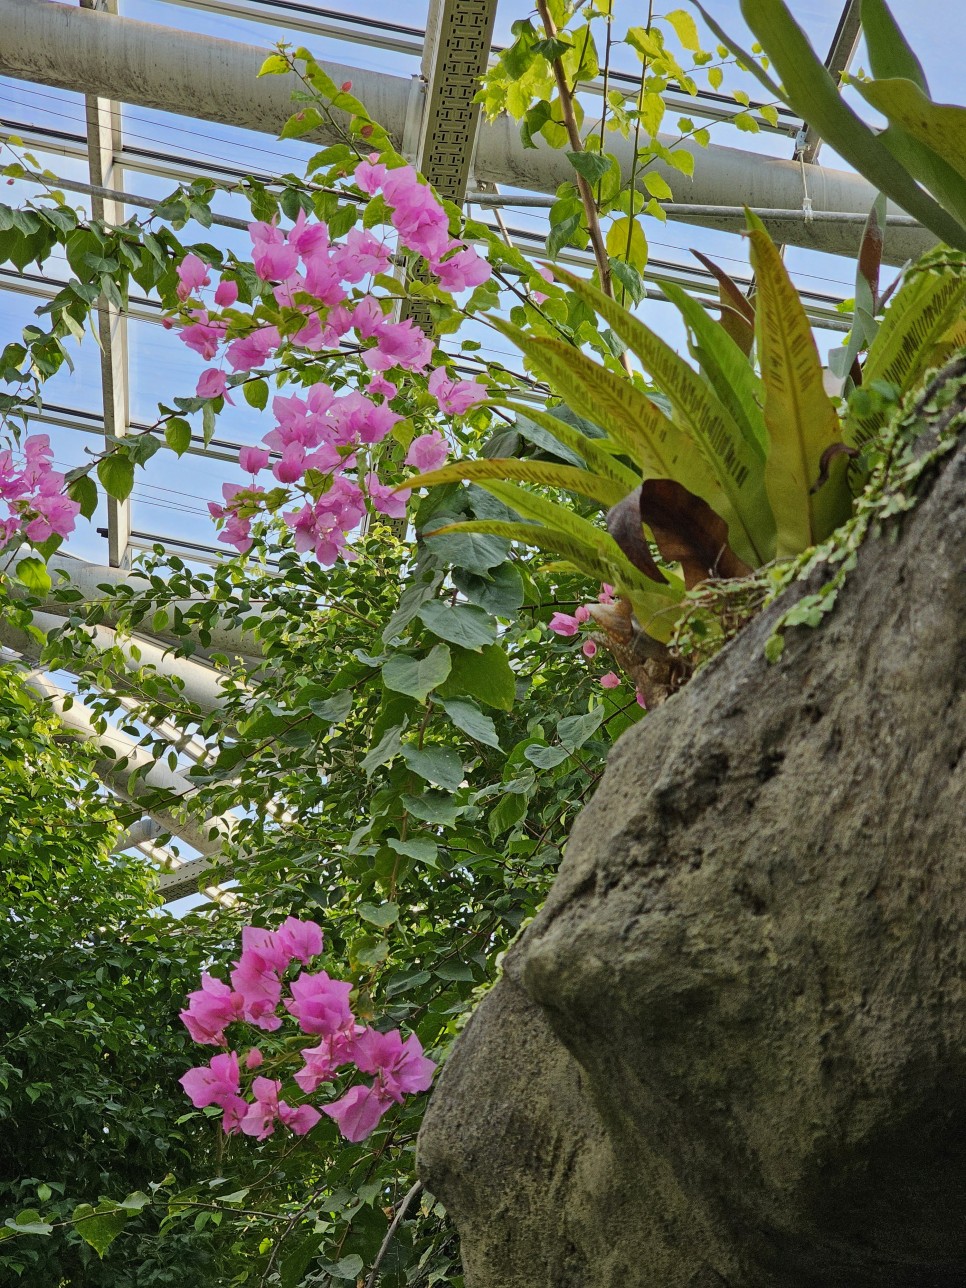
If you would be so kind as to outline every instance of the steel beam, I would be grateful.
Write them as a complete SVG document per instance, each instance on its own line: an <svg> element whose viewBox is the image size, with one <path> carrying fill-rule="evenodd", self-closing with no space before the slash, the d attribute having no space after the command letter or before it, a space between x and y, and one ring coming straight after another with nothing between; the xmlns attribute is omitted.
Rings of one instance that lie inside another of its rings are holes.
<svg viewBox="0 0 966 1288"><path fill-rule="evenodd" d="M857 49L861 32L860 0L846 0L837 25L825 63L827 69L836 82L848 68ZM822 140L817 128L805 124L796 141L795 160L801 158L807 165L815 162L822 144Z"/></svg>
<svg viewBox="0 0 966 1288"><path fill-rule="evenodd" d="M0 0L0 73L275 135L291 113L295 77L275 76L255 79L267 49L75 8L50 0ZM671 184L677 204L792 209L802 206L803 178L800 164L714 144L705 149L694 145L695 175L688 181L675 170L662 171ZM552 194L573 174L566 156L539 141L536 149L524 149L515 123L505 118L481 126L472 170L478 180ZM326 63L326 69L337 83L348 80L374 117L395 131L397 146L411 104L409 79ZM814 211L868 212L876 196L872 186L855 174L807 165L805 178ZM788 227L785 241L851 255L855 253L854 230L841 237L834 226L812 224ZM926 230L897 228L886 245L889 262L899 263L920 253L936 241ZM633 157L633 141L616 138L612 145L628 178ZM339 125L319 130L318 139L336 137ZM678 140L666 135L669 147Z"/></svg>
<svg viewBox="0 0 966 1288"><path fill-rule="evenodd" d="M115 226L122 222L122 207L114 195L114 188L121 186L115 158L121 147L120 110L117 102L94 94L86 94L85 101L91 208L94 219ZM124 437L128 432L129 400L126 317L102 294L97 319L101 356L102 392L105 444L110 449L112 439ZM109 496L106 500L108 524L108 561L111 567L128 567L130 563L131 504L129 497L122 501ZM117 0L79 0L83 9L117 16Z"/></svg>

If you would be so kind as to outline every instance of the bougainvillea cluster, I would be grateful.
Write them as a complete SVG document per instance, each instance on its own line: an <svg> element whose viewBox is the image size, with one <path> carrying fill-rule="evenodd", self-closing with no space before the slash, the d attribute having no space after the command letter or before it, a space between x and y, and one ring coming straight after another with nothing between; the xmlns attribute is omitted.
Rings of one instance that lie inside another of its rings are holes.
<svg viewBox="0 0 966 1288"><path fill-rule="evenodd" d="M356 166L353 182L366 198L380 200L398 245L396 251L369 228L351 228L342 240L333 237L327 224L300 213L287 231L271 222L249 224L255 274L269 289L277 310L259 307L247 315L236 309L238 286L229 275L220 277L211 307L201 303L201 293L212 284L210 267L197 255L188 253L177 268L180 338L209 363L221 354L220 364L201 372L196 397L231 401L229 375L259 369L285 348L309 355L342 349L347 357L341 374L351 373L351 383L337 391L325 382L313 383L304 396L275 396L272 405L275 426L263 437L264 448L242 448L239 464L252 478L250 485L224 484L222 503L209 503L210 514L223 525L219 538L244 554L252 546L251 523L258 514L278 507L277 486L265 487L255 479L267 470L298 504L282 513L300 551L310 551L326 567L340 557L352 558L346 539L365 514L367 500L376 511L395 519L405 514L406 496L387 487L371 467L371 449L383 442L403 416L391 404L407 376L428 377L426 387L443 416L464 415L487 395L477 381L456 379L444 365L432 369L433 343L411 319L394 320L392 297L374 281L388 272L399 250L421 256L442 291L455 294L484 283L491 268L475 249L450 236L448 215L431 189L408 164L389 169L374 155ZM443 434L435 430L415 438L405 461L420 472L440 466L449 450Z"/></svg>
<svg viewBox="0 0 966 1288"><path fill-rule="evenodd" d="M66 537L73 531L80 506L64 494L65 479L63 474L52 468L53 453L47 434L27 436L22 443L23 461L18 465L10 449L0 449L0 500L6 508L6 513L0 513L0 547L21 533L36 544L42 544L53 536Z"/></svg>
<svg viewBox="0 0 966 1288"><path fill-rule="evenodd" d="M581 605L576 608L574 613L554 612L548 624L549 630L562 637L568 638L577 636L585 625L593 620L591 612L587 605ZM608 671L598 679L602 688L611 689L619 687L621 682L619 676L613 671ZM592 637L588 637L581 645L581 651L588 660L594 658L598 651L598 644ZM605 605L614 603L614 586L604 583L597 600ZM637 699L639 705L644 706L643 696L638 692Z"/></svg>
<svg viewBox="0 0 966 1288"><path fill-rule="evenodd" d="M398 1030L382 1032L357 1022L350 1007L351 983L308 968L323 950L323 934L318 924L290 917L275 931L249 926L242 931L242 952L230 975L230 985L206 973L200 989L190 994L181 1018L192 1037L199 1044L228 1047L227 1029L243 1024L273 1034L293 1020L300 1034L311 1036L317 1044L298 1048L291 1042L273 1041L274 1052L267 1055L252 1045L244 1056L231 1048L212 1057L210 1064L190 1069L179 1081L196 1108L221 1107L223 1130L265 1140L280 1124L298 1136L308 1133L325 1114L335 1121L343 1137L353 1143L370 1135L388 1109L411 1093L428 1090L435 1069L415 1035L404 1038ZM350 1086L340 1097L316 1107L306 1099L295 1106L282 1099L283 1081L264 1074L288 1069L296 1056L292 1095L315 1096L319 1089L342 1080L354 1070L373 1079Z"/></svg>

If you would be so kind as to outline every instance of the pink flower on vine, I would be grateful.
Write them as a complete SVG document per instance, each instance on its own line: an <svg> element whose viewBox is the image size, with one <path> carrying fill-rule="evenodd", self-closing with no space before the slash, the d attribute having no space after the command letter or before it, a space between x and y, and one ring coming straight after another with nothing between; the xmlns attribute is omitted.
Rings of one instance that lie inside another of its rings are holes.
<svg viewBox="0 0 966 1288"><path fill-rule="evenodd" d="M474 381L464 381L451 377L445 367L438 367L431 373L428 383L428 390L436 399L441 412L452 415L462 415L487 397L487 391L484 385Z"/></svg>
<svg viewBox="0 0 966 1288"><path fill-rule="evenodd" d="M201 288L210 284L209 266L195 254L189 252L177 267L176 271L179 281L176 290L177 298L183 301Z"/></svg>
<svg viewBox="0 0 966 1288"><path fill-rule="evenodd" d="M442 466L450 452L447 441L437 429L430 433L414 439L410 445L404 463L412 466L422 473L430 472Z"/></svg>

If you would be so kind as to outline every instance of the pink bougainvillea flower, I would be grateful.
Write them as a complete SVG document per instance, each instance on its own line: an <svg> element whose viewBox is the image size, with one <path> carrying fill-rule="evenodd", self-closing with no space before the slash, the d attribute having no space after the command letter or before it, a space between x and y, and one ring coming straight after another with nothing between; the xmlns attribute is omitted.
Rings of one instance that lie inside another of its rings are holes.
<svg viewBox="0 0 966 1288"><path fill-rule="evenodd" d="M382 373L376 371L371 377L366 388L368 394L381 396L388 401L395 397L398 391L396 384L386 379Z"/></svg>
<svg viewBox="0 0 966 1288"><path fill-rule="evenodd" d="M215 368L209 368L204 371L199 379L196 390L196 396L200 398L208 398L223 397L227 403L234 405L228 390L227 379L224 372Z"/></svg>
<svg viewBox="0 0 966 1288"><path fill-rule="evenodd" d="M401 1104L405 1094L426 1090L431 1084L436 1065L424 1055L419 1039L414 1034L404 1040L398 1030L381 1033L369 1027L353 1041L353 1059L361 1072L377 1074L378 1084L388 1097Z"/></svg>
<svg viewBox="0 0 966 1288"><path fill-rule="evenodd" d="M408 320L400 323L382 322L375 329L376 347L365 350L362 360L371 371L383 371L395 366L400 366L407 370L417 372L424 370L432 356L432 341L412 322Z"/></svg>
<svg viewBox="0 0 966 1288"><path fill-rule="evenodd" d="M253 262L257 275L264 281L284 281L297 269L299 255L295 248L286 245L281 230L274 225L259 221L248 225L253 247Z"/></svg>
<svg viewBox="0 0 966 1288"><path fill-rule="evenodd" d="M294 1074L294 1080L306 1094L312 1094L323 1083L331 1080L340 1068L351 1062L353 1037L347 1032L341 1032L324 1037L316 1047L301 1049L301 1054L305 1061L305 1067Z"/></svg>
<svg viewBox="0 0 966 1288"><path fill-rule="evenodd" d="M277 327L271 326L261 328L230 343L226 350L225 356L233 371L248 371L264 363L271 352L280 345L281 339Z"/></svg>
<svg viewBox="0 0 966 1288"><path fill-rule="evenodd" d="M355 182L367 195L374 196L379 190L388 172L386 166L378 162L378 153L372 153L367 160L362 161L357 167L354 173Z"/></svg>
<svg viewBox="0 0 966 1288"><path fill-rule="evenodd" d="M293 1109L283 1101L278 1104L278 1115L281 1122L295 1135L305 1135L321 1120L321 1113L311 1105L305 1104Z"/></svg>
<svg viewBox="0 0 966 1288"><path fill-rule="evenodd" d="M225 521L223 529L219 534L218 540L232 545L242 554L247 553L253 543L250 533L251 523L250 516L241 514L240 507L253 504L265 489L253 484L246 488L238 484L224 483L222 489L225 506L210 501L207 508L214 519Z"/></svg>
<svg viewBox="0 0 966 1288"><path fill-rule="evenodd" d="M333 261L342 281L357 285L367 276L385 272L391 257L390 249L369 230L353 228L348 233L344 244L337 248L333 254Z"/></svg>
<svg viewBox="0 0 966 1288"><path fill-rule="evenodd" d="M190 1069L178 1080L196 1109L215 1104L222 1106L233 1097L238 1096L240 1089L240 1075L238 1055L234 1052L213 1056L209 1065Z"/></svg>
<svg viewBox="0 0 966 1288"><path fill-rule="evenodd" d="M247 1053L244 1062L246 1069L252 1070L261 1066L264 1060L263 1054L257 1047L252 1047Z"/></svg>
<svg viewBox="0 0 966 1288"><path fill-rule="evenodd" d="M177 267L176 272L179 280L176 292L178 299L184 301L196 291L210 284L210 278L207 264L196 255L189 252Z"/></svg>
<svg viewBox="0 0 966 1288"><path fill-rule="evenodd" d="M420 181L415 169L407 165L389 171L382 183L383 196L392 210L391 221L405 246L431 261L438 259L452 246L448 217L429 186Z"/></svg>
<svg viewBox="0 0 966 1288"><path fill-rule="evenodd" d="M224 1031L228 1024L241 1017L245 1000L221 980L204 973L201 980L202 987L188 995L188 1007L180 1012L180 1017L195 1042L207 1045L220 1045L224 1040Z"/></svg>
<svg viewBox="0 0 966 1288"><path fill-rule="evenodd" d="M249 1110L249 1103L241 1096L235 1096L226 1101L223 1107L222 1128L226 1135L237 1134L241 1129L241 1124Z"/></svg>
<svg viewBox="0 0 966 1288"><path fill-rule="evenodd" d="M300 479L304 473L305 467L306 452L301 443L293 441L285 445L282 451L281 459L277 461L272 468L273 475L279 482L287 484L293 483Z"/></svg>
<svg viewBox="0 0 966 1288"><path fill-rule="evenodd" d="M556 634L566 637L572 637L578 633L580 622L577 616L555 611L548 624L549 629Z"/></svg>
<svg viewBox="0 0 966 1288"><path fill-rule="evenodd" d="M377 298L371 295L365 295L353 309L351 315L352 323L362 340L373 338L386 322L386 316Z"/></svg>
<svg viewBox="0 0 966 1288"><path fill-rule="evenodd" d="M646 710L647 708L647 703L644 694L639 690L636 691L636 703L642 708Z"/></svg>
<svg viewBox="0 0 966 1288"><path fill-rule="evenodd" d="M357 1085L349 1089L342 1098L322 1107L322 1112L335 1121L342 1136L350 1142L355 1143L364 1139L370 1135L393 1102L374 1087Z"/></svg>
<svg viewBox="0 0 966 1288"><path fill-rule="evenodd" d="M329 247L330 241L328 226L323 222L310 223L304 210L300 210L293 226L288 235L288 244L295 249L303 259Z"/></svg>
<svg viewBox="0 0 966 1288"><path fill-rule="evenodd" d="M238 286L236 281L222 277L215 292L214 301L217 306L222 308L229 307L236 303L238 298Z"/></svg>
<svg viewBox="0 0 966 1288"><path fill-rule="evenodd" d="M598 646L594 640L588 639L582 644L581 649L583 655L589 659L593 658L596 654L598 650Z"/></svg>
<svg viewBox="0 0 966 1288"><path fill-rule="evenodd" d="M598 596L598 601L603 604L610 604L614 602L614 587L604 582L601 587L601 592Z"/></svg>
<svg viewBox="0 0 966 1288"><path fill-rule="evenodd" d="M342 285L342 273L334 254L320 250L311 256L306 262L304 289L306 293L327 306L337 306L346 300L346 293Z"/></svg>
<svg viewBox="0 0 966 1288"><path fill-rule="evenodd" d="M437 276L441 288L447 292L458 293L482 284L490 278L492 269L487 260L480 256L472 247L464 246L443 261L434 261L431 265L432 272Z"/></svg>
<svg viewBox="0 0 966 1288"><path fill-rule="evenodd" d="M258 473L268 465L270 458L270 452L266 449L248 446L243 446L239 452L239 464L242 470L253 475Z"/></svg>
<svg viewBox="0 0 966 1288"><path fill-rule="evenodd" d="M615 673L611 671L602 676L599 682L601 686L606 689L614 689L619 686L621 682L619 677Z"/></svg>
<svg viewBox="0 0 966 1288"><path fill-rule="evenodd" d="M366 490L374 508L380 513L394 519L403 519L406 515L407 510L408 490L396 492L389 486L382 484L375 473L368 473L365 478Z"/></svg>
<svg viewBox="0 0 966 1288"><path fill-rule="evenodd" d="M323 944L323 934L321 928L314 922L301 920L290 915L275 933L275 943L279 950L285 954L288 960L297 959L305 965L309 964L313 958L322 952Z"/></svg>
<svg viewBox="0 0 966 1288"><path fill-rule="evenodd" d="M179 336L183 343L196 352L206 361L210 361L216 354L219 346L224 337L225 325L220 323L214 324L209 322L207 312L198 309L193 315L196 320L181 330Z"/></svg>
<svg viewBox="0 0 966 1288"><path fill-rule="evenodd" d="M297 1020L304 1032L312 1034L331 1035L345 1030L354 1023L348 999L351 991L351 983L330 978L325 971L314 974L303 972L290 984L292 997L285 1000L285 1006Z"/></svg>
<svg viewBox="0 0 966 1288"><path fill-rule="evenodd" d="M484 386L474 381L464 381L450 377L446 368L440 367L433 370L428 381L428 390L436 399L441 411L450 415L462 415L487 397L487 391Z"/></svg>
<svg viewBox="0 0 966 1288"><path fill-rule="evenodd" d="M404 463L412 466L422 473L430 472L442 466L449 453L449 445L438 429L414 439L409 447Z"/></svg>
<svg viewBox="0 0 966 1288"><path fill-rule="evenodd" d="M257 1076L252 1082L252 1092L255 1101L249 1104L248 1110L240 1124L241 1132L262 1141L273 1133L278 1114L279 1104L278 1098L282 1082Z"/></svg>

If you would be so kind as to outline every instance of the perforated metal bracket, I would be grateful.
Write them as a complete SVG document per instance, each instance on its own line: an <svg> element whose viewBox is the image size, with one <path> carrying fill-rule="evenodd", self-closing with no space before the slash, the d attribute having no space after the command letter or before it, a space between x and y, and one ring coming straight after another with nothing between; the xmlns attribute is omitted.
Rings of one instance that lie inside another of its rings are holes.
<svg viewBox="0 0 966 1288"><path fill-rule="evenodd" d="M460 204L465 194L480 116L480 106L473 102L488 61L496 12L496 0L437 0L430 7L423 72L428 86L418 154L419 167L441 195Z"/></svg>

